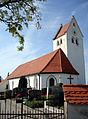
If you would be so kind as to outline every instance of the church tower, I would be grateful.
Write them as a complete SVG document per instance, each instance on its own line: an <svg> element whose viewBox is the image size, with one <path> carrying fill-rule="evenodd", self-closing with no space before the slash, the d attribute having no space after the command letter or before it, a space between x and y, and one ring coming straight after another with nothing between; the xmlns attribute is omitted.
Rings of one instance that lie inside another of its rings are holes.
<svg viewBox="0 0 88 119"><path fill-rule="evenodd" d="M74 16L72 16L71 21L63 26L61 25L56 35L53 40L53 50L55 50L61 48L65 54L66 55L73 66L79 74L78 79L78 84L83 84L87 83L85 81L85 68L84 59L84 55L83 40L83 35L80 29Z"/></svg>

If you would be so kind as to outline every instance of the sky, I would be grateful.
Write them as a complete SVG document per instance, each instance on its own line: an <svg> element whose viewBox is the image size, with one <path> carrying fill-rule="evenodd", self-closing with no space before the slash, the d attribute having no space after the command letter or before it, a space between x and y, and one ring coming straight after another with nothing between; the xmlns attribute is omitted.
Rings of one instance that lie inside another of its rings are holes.
<svg viewBox="0 0 88 119"><path fill-rule="evenodd" d="M72 15L74 15L77 21L84 36L83 42L84 44L84 52L85 64L86 80L88 84L88 45L87 47L88 40L87 42L88 34L88 0L67 0L69 1L63 0L46 0L48 1L40 4L41 17L42 19L40 23L41 23L42 28L39 30L37 30L33 24L32 25L31 23L29 28L24 30L25 45L24 50L19 52L16 48L18 44L18 39L14 38L6 31L4 30L6 29L4 25L2 24L0 24L0 75L4 78L7 76L8 72L10 73L19 65L31 60L39 57L52 51L52 40L57 32L60 25L60 24L64 24L70 21Z"/></svg>

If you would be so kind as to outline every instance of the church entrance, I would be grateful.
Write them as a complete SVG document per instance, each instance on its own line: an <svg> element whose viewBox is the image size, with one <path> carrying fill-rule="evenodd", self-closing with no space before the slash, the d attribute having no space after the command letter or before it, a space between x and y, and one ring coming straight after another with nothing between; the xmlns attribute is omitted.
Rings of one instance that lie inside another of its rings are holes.
<svg viewBox="0 0 88 119"><path fill-rule="evenodd" d="M54 79L52 78L50 78L49 83L50 88L52 86L54 86Z"/></svg>

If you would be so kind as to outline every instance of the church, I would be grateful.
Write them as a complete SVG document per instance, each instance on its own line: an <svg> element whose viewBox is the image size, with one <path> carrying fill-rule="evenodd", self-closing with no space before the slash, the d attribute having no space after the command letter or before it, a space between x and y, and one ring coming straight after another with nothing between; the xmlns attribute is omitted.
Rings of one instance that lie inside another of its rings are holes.
<svg viewBox="0 0 88 119"><path fill-rule="evenodd" d="M74 16L72 16L70 21L64 25L61 25L58 31L52 41L53 45L53 51L45 55L33 60L20 65L6 78L6 85L8 85L8 87L11 91L14 88L18 87L20 77L25 76L27 80L27 88L32 87L32 89L36 89L40 90L43 88L45 88L56 85L59 83L68 84L84 84L86 83L85 78L85 71L84 56L83 39L83 35L76 20Z"/></svg>

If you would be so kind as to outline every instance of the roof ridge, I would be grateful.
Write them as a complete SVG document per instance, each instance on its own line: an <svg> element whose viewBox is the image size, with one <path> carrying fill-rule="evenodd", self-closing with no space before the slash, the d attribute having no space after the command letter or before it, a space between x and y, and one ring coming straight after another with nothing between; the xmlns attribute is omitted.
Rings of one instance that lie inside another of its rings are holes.
<svg viewBox="0 0 88 119"><path fill-rule="evenodd" d="M53 59L56 55L58 53L59 49L53 52L55 52L54 56L52 56L52 57L46 65L41 71L40 73L44 70Z"/></svg>
<svg viewBox="0 0 88 119"><path fill-rule="evenodd" d="M54 38L52 39L55 40L58 34L61 30L63 26L61 23L61 27L60 25L59 29L56 34Z"/></svg>
<svg viewBox="0 0 88 119"><path fill-rule="evenodd" d="M70 87L68 88L73 87L88 87L88 84L64 84L64 87Z"/></svg>

